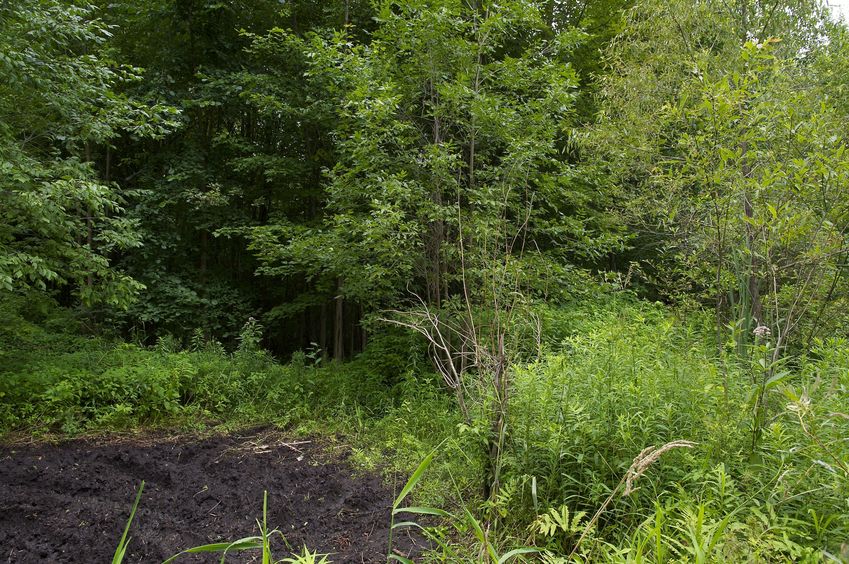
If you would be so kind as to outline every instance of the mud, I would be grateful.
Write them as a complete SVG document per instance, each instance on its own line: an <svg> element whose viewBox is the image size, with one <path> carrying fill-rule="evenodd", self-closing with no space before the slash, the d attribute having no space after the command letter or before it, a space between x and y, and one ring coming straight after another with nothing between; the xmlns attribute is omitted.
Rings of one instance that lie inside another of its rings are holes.
<svg viewBox="0 0 849 564"><path fill-rule="evenodd" d="M158 563L187 547L257 535L256 519L261 517L263 492L268 490L268 525L281 531L292 548L298 552L305 545L311 550L329 554L333 563L385 562L392 492L377 475L356 474L340 449L331 451L314 442L288 441L266 431L199 439L154 438L104 441L79 440L56 445L0 446L0 562L21 563L110 563L141 480L147 482L130 534L132 538L124 563ZM416 555L418 539L402 534L395 544L401 554ZM219 562L220 555L184 555L177 562ZM259 559L256 551L228 557L228 562L253 562ZM279 535L274 540L276 560L290 555Z"/></svg>

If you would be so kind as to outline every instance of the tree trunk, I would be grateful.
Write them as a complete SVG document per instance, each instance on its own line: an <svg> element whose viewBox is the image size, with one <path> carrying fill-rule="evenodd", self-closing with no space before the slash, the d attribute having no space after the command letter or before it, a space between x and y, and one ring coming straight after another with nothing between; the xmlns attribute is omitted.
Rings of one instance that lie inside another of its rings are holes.
<svg viewBox="0 0 849 564"><path fill-rule="evenodd" d="M749 255L749 262L747 274L747 289L749 297L751 318L758 324L762 323L762 305L760 295L760 282L757 275L757 269L758 263L755 250L755 229L751 222L754 216L754 210L749 196L748 187L744 185L743 200L744 213L747 220L745 225L747 251ZM744 140L741 145L742 171L745 183L751 176L751 168L747 160L748 143Z"/></svg>
<svg viewBox="0 0 849 564"><path fill-rule="evenodd" d="M320 307L319 332L319 346L321 350L322 357L326 358L328 353L327 352L327 306L326 302L323 302Z"/></svg>
<svg viewBox="0 0 849 564"><path fill-rule="evenodd" d="M93 226L93 209L89 206L86 212L86 243L90 251L94 251ZM87 163L91 163L92 159L91 146L89 141L85 141L85 158ZM86 285L90 290L93 285L93 278L90 274L86 276Z"/></svg>
<svg viewBox="0 0 849 564"><path fill-rule="evenodd" d="M201 230L200 252L199 269L202 281L205 281L208 263L208 232L205 228Z"/></svg>
<svg viewBox="0 0 849 564"><path fill-rule="evenodd" d="M367 332L365 326L363 325L364 313L364 309L361 303L359 309L359 322L361 342L361 352L364 351L367 345Z"/></svg>
<svg viewBox="0 0 849 564"><path fill-rule="evenodd" d="M337 278L337 295L335 299L336 306L335 313L335 319L334 328L335 332L334 337L334 359L342 361L344 357L344 302L341 293L341 279Z"/></svg>
<svg viewBox="0 0 849 564"><path fill-rule="evenodd" d="M492 416L488 449L487 470L487 481L485 485L485 499L494 500L500 491L500 460L502 452L508 406L507 364L504 348L504 336L502 332L497 337L495 364L492 375L496 406Z"/></svg>
<svg viewBox="0 0 849 564"><path fill-rule="evenodd" d="M354 306L352 304L347 306L348 312L348 336L348 358L352 358L355 354L355 335L357 323Z"/></svg>

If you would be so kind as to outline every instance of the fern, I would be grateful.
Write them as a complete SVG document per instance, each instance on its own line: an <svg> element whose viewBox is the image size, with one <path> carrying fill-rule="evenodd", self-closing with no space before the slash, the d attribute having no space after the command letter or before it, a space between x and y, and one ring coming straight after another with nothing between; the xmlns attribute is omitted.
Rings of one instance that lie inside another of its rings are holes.
<svg viewBox="0 0 849 564"><path fill-rule="evenodd" d="M546 512L538 515L529 527L531 534L535 537L541 537L548 547L566 548L566 544L571 538L585 529L585 522L586 512L580 511L570 515L570 511L567 505L563 504L558 508L551 508Z"/></svg>

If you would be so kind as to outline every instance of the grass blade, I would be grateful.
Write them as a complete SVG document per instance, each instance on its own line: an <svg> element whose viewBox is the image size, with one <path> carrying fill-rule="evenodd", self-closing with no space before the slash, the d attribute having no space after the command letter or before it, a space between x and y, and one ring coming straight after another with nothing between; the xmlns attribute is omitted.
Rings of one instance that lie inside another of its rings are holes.
<svg viewBox="0 0 849 564"><path fill-rule="evenodd" d="M431 515L443 517L454 517L449 513L441 509L428 507L421 507L411 506L409 507L397 508L393 510L393 515L396 515L400 513L407 513Z"/></svg>
<svg viewBox="0 0 849 564"><path fill-rule="evenodd" d="M112 564L121 564L126 553L129 543L128 533L139 505L145 483L143 480L140 485L134 502L131 511L130 515L125 527L121 538L112 560Z"/></svg>
<svg viewBox="0 0 849 564"><path fill-rule="evenodd" d="M163 564L169 564L184 554L211 553L222 552L222 562L229 551L236 551L258 549L263 549L263 542L261 537L253 536L244 538L230 542L224 542L201 545L184 550L164 561Z"/></svg>
<svg viewBox="0 0 849 564"><path fill-rule="evenodd" d="M391 528L394 529L408 527L417 527L421 528L421 526L417 523L413 521L402 521L400 522L396 522L391 525Z"/></svg>
<svg viewBox="0 0 849 564"><path fill-rule="evenodd" d="M419 465L400 492L393 503L393 510L398 508L400 504L415 486L418 482L434 458L435 452L431 452Z"/></svg>
<svg viewBox="0 0 849 564"><path fill-rule="evenodd" d="M475 535L481 544L486 550L490 557L495 562L500 562L497 553L494 548L488 540L480 524L466 507L465 512L468 522L472 527Z"/></svg>

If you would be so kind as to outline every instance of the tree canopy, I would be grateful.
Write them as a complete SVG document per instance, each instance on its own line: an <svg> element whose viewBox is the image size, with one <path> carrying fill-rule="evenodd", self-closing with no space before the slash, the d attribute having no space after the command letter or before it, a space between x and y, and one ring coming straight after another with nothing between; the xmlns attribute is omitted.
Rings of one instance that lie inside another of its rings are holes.
<svg viewBox="0 0 849 564"><path fill-rule="evenodd" d="M490 300L493 287L511 287L529 297L565 302L579 297L591 280L632 288L645 296L715 309L719 347L729 326L743 336L760 323L782 329L784 346L814 338L835 319L831 308L844 299L846 161L844 143L846 32L822 4L813 1L659 2L518 0L498 3L440 0L251 3L195 0L99 3L52 1L3 4L2 188L0 282L5 292L56 292L65 305L108 303L97 315L129 333L190 335L196 329L227 340L250 315L262 319L273 349L286 352L311 344L345 358L362 350L375 314L424 302L436 309L459 299Z"/></svg>

